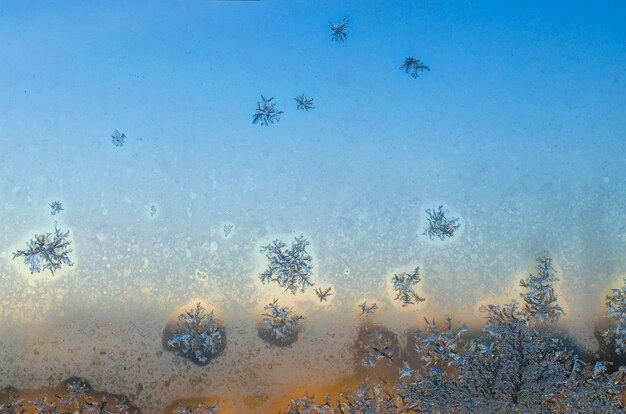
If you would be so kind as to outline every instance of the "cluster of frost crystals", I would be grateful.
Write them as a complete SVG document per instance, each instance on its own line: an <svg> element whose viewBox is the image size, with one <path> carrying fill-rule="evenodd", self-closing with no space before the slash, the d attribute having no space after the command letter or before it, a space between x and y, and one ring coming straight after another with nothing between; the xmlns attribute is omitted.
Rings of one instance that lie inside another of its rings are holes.
<svg viewBox="0 0 626 414"><path fill-rule="evenodd" d="M69 230L65 232L60 231L55 225L53 233L35 235L34 238L27 242L27 250L18 250L13 253L13 259L19 257L23 257L24 263L28 265L31 273L38 272L42 270L49 270L54 276L54 272L60 269L63 265L72 266L73 264L69 257L72 250L68 248L71 243L68 239L69 237Z"/></svg>
<svg viewBox="0 0 626 414"><path fill-rule="evenodd" d="M345 390L340 393L336 403L337 413L345 414L386 413L401 413L410 411L401 411L397 405L398 400L396 395L386 387L384 382L380 382L372 384L367 378L363 383L361 383L356 391Z"/></svg>
<svg viewBox="0 0 626 414"><path fill-rule="evenodd" d="M415 78L419 77L419 72L430 71L429 67L419 60L412 57L407 57L400 68L400 69L406 73L410 73L411 77Z"/></svg>
<svg viewBox="0 0 626 414"><path fill-rule="evenodd" d="M90 396L83 393L71 393L67 396L61 395L56 395L50 397L46 394L35 400L23 400L25 399L13 400L5 404L0 404L0 413L5 414L23 414L27 413L46 414L59 414L72 413L95 414L139 414L138 410L132 407L124 401L115 397L95 396Z"/></svg>
<svg viewBox="0 0 626 414"><path fill-rule="evenodd" d="M321 405L316 403L313 396L306 393L303 397L292 399L286 409L285 414L334 414L335 410L331 407L329 398L326 403ZM279 413L282 414L282 411Z"/></svg>
<svg viewBox="0 0 626 414"><path fill-rule="evenodd" d="M210 405L202 404L198 405L194 408L187 406L183 406L179 405L174 409L173 414L217 414L220 412L219 407L219 403Z"/></svg>
<svg viewBox="0 0 626 414"><path fill-rule="evenodd" d="M441 204L437 210L433 209L426 209L428 224L427 226L422 234L428 236L431 240L435 237L439 238L442 241L453 236L455 231L459 229L461 225L458 218L449 218L445 216L448 212Z"/></svg>
<svg viewBox="0 0 626 414"><path fill-rule="evenodd" d="M214 317L213 311L207 314L204 307L200 303L196 303L196 307L179 315L179 322L174 329L172 337L167 341L167 345L182 356L187 358L200 365L206 365L214 358L218 356L224 349L226 344L224 331Z"/></svg>
<svg viewBox="0 0 626 414"><path fill-rule="evenodd" d="M284 113L275 108L276 104L272 102L274 98L273 97L268 99L261 95L261 102L257 102L257 106L255 114L253 116L253 124L259 123L266 126L280 121L280 115Z"/></svg>
<svg viewBox="0 0 626 414"><path fill-rule="evenodd" d="M520 286L527 290L521 294L524 304L524 311L533 319L543 323L557 321L560 317L564 315L564 311L558 304L553 284L559 280L555 275L555 271L552 267L550 257L537 257L536 275L530 274L528 278L520 280Z"/></svg>
<svg viewBox="0 0 626 414"><path fill-rule="evenodd" d="M275 345L280 346L290 345L297 340L300 327L300 322L304 317L296 314L288 307L281 307L278 303L278 299L276 299L263 308L269 312L263 313L262 325L259 334L262 338Z"/></svg>
<svg viewBox="0 0 626 414"><path fill-rule="evenodd" d="M361 364L366 367L374 367L378 361L385 358L388 362L393 362L393 357L394 353L393 348L393 343L390 336L377 329L372 330L366 327L365 333L366 341L361 341L360 344L361 351L364 355Z"/></svg>
<svg viewBox="0 0 626 414"><path fill-rule="evenodd" d="M450 318L446 318L444 328L438 328L434 321L426 321L426 330L415 332L415 349L422 363L413 369L406 361L400 369L400 376L393 387L367 386L354 392L340 394L336 406L341 413L498 413L561 413L565 414L600 413L616 414L626 412L622 395L626 389L626 365L615 369L608 363L600 361L589 363L582 361L566 346L554 324L562 313L553 295L553 284L556 280L549 258L539 258L538 263L538 274L522 282L524 305L515 301L502 305L490 304L481 308L486 320L480 335L469 338L466 327L454 328ZM607 302L614 319L622 318L626 289L613 291ZM371 362L386 356L386 345L381 343L368 347L372 352ZM373 335L372 339L381 340L380 336Z"/></svg>
<svg viewBox="0 0 626 414"><path fill-rule="evenodd" d="M273 282L295 294L299 290L304 293L306 288L314 285L310 280L312 272L312 259L305 250L310 243L302 236L295 238L290 250L285 243L279 240L275 240L270 244L261 248L261 253L265 254L269 262L268 269L261 273L260 279L263 284Z"/></svg>
<svg viewBox="0 0 626 414"><path fill-rule="evenodd" d="M626 351L626 279L624 279L624 284L621 289L611 289L611 295L607 296L606 301L607 311L607 317L615 321L615 326L603 333L607 341L614 340L615 352L620 355Z"/></svg>
<svg viewBox="0 0 626 414"><path fill-rule="evenodd" d="M398 274L394 274L392 281L393 288L396 293L395 300L401 301L403 307L413 304L417 304L425 301L425 298L421 297L415 292L414 287L416 285L421 281L419 271L419 267L416 267L414 271L410 274L405 272Z"/></svg>
<svg viewBox="0 0 626 414"><path fill-rule="evenodd" d="M426 328L424 332L418 329L414 332L415 344L415 348L426 367L431 367L435 369L441 369L445 366L456 364L461 361L461 355L458 351L458 344L462 335L468 330L465 326L456 329L452 329L452 319L446 316L444 320L447 328L438 332L435 320L429 321L425 318Z"/></svg>

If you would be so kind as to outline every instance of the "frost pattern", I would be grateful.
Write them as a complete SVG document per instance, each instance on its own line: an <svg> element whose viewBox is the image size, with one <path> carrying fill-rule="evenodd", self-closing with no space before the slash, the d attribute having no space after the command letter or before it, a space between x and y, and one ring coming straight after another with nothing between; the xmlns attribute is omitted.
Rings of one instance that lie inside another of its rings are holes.
<svg viewBox="0 0 626 414"><path fill-rule="evenodd" d="M263 284L273 282L284 288L294 294L299 290L303 293L307 287L315 285L310 280L312 272L312 259L305 250L310 243L302 236L295 238L290 250L285 243L279 240L275 240L270 244L261 248L261 253L265 254L269 262L268 269L260 274L260 279Z"/></svg>
<svg viewBox="0 0 626 414"><path fill-rule="evenodd" d="M278 303L278 298L263 308L267 313L263 313L262 325L259 333L262 338L275 345L282 346L288 345L296 341L300 330L300 322L304 317L296 314L288 307L281 307Z"/></svg>
<svg viewBox="0 0 626 414"><path fill-rule="evenodd" d="M68 239L69 237L69 230L65 232L60 231L55 225L54 230L54 234L50 233L35 235L34 238L27 242L27 250L18 250L13 253L13 259L20 257L24 257L24 263L28 265L31 274L35 272L41 272L41 270L49 270L54 276L54 272L60 269L63 265L72 266L73 264L69 257L72 250L68 248L71 243Z"/></svg>
<svg viewBox="0 0 626 414"><path fill-rule="evenodd" d="M396 293L395 300L401 301L403 307L413 304L417 304L426 300L425 298L421 297L415 292L414 287L416 285L421 281L419 271L419 267L416 267L412 274L404 272L400 274L394 274L392 281L393 289Z"/></svg>
<svg viewBox="0 0 626 414"><path fill-rule="evenodd" d="M112 142L114 146L120 147L124 145L126 139L126 135L115 129L111 136Z"/></svg>
<svg viewBox="0 0 626 414"><path fill-rule="evenodd" d="M328 297L333 295L331 286L327 288L326 289L318 288L315 291L315 292L320 302L328 301Z"/></svg>
<svg viewBox="0 0 626 414"><path fill-rule="evenodd" d="M182 356L190 359L197 364L204 365L208 364L211 360L219 355L225 347L225 338L224 331L214 317L213 311L207 314L205 308L198 302L195 307L179 315L179 322L174 329L173 337L167 341L167 345L173 349Z"/></svg>
<svg viewBox="0 0 626 414"><path fill-rule="evenodd" d="M343 42L347 37L346 31L348 22L348 18L344 18L341 22L337 23L331 23L329 26L332 32L331 35L331 40L338 42Z"/></svg>
<svg viewBox="0 0 626 414"><path fill-rule="evenodd" d="M458 218L447 218L446 215L449 212L441 204L437 210L433 209L426 209L428 224L427 226L422 234L428 236L431 241L434 237L438 237L442 241L453 236L456 230L458 230L461 226Z"/></svg>
<svg viewBox="0 0 626 414"><path fill-rule="evenodd" d="M366 367L374 367L379 360L384 359L391 363L394 357L394 345L391 336L388 332L384 332L380 329L372 329L368 327L365 327L364 335L366 340L360 341L359 344L363 357L361 364Z"/></svg>
<svg viewBox="0 0 626 414"><path fill-rule="evenodd" d="M0 404L0 413L5 414L21 414L25 413L48 414L76 413L93 414L139 414L138 410L132 407L123 400L115 397L95 396L91 396L86 393L76 392L70 391L68 395L55 395L51 397L46 394L35 400L27 400L23 399L15 400L5 404Z"/></svg>
<svg viewBox="0 0 626 414"><path fill-rule="evenodd" d="M526 292L521 294L524 304L524 309L527 314L541 322L552 322L557 320L564 315L564 311L558 304L553 284L559 280L555 275L555 271L552 267L550 257L537 257L536 275L530 274L528 278L520 280L520 286L526 288Z"/></svg>
<svg viewBox="0 0 626 414"><path fill-rule="evenodd" d="M410 73L411 77L415 78L419 77L419 72L430 71L429 67L419 60L412 57L407 57L401 66L400 69L406 73Z"/></svg>
<svg viewBox="0 0 626 414"><path fill-rule="evenodd" d="M50 213L51 215L55 215L59 213L64 210L64 209L61 202L59 201L53 201L50 205L51 212Z"/></svg>
<svg viewBox="0 0 626 414"><path fill-rule="evenodd" d="M297 110L303 110L307 111L311 109L314 109L313 104L313 98L306 98L303 93L302 95L298 96L294 98L296 102Z"/></svg>
<svg viewBox="0 0 626 414"><path fill-rule="evenodd" d="M373 303L372 305L368 305L367 302L364 302L359 305L359 307L361 310L361 315L368 317L374 314L378 308L377 304Z"/></svg>
<svg viewBox="0 0 626 414"><path fill-rule="evenodd" d="M604 332L603 334L606 338L607 342L614 339L615 351L618 354L623 354L626 350L626 279L624 279L624 284L621 289L611 289L611 295L607 296L606 301L607 311L607 317L615 321L616 322L614 327Z"/></svg>
<svg viewBox="0 0 626 414"><path fill-rule="evenodd" d="M253 124L259 123L266 126L280 121L280 115L284 113L276 109L275 104L271 101L274 99L273 97L268 99L261 95L261 102L257 102L257 106L255 114L253 116Z"/></svg>
<svg viewBox="0 0 626 414"><path fill-rule="evenodd" d="M194 408L190 407L186 407L179 405L174 409L173 414L217 414L220 412L219 407L219 403L208 405L204 404L200 404Z"/></svg>
<svg viewBox="0 0 626 414"><path fill-rule="evenodd" d="M466 326L454 327L451 319L446 317L442 328L433 321L426 320L426 329L414 332L415 349L421 363L414 367L405 361L399 369L399 377L394 385L382 382L372 385L367 381L355 391L342 391L333 403L329 398L323 406L309 400L310 411L302 410L292 412L337 413L449 413L461 414L502 413L561 413L565 414L592 413L623 413L625 408L622 394L625 389L626 366L612 369L610 363L601 361L586 363L566 346L554 324L563 313L553 295L554 272L549 257L538 258L537 274L521 281L523 305L514 300L501 306L491 304L481 308L486 321L479 336L469 336ZM376 331L367 331L368 341L361 342L361 349L367 354L363 364L369 366L388 355L391 348ZM623 318L626 288L616 289L606 300L614 319Z"/></svg>

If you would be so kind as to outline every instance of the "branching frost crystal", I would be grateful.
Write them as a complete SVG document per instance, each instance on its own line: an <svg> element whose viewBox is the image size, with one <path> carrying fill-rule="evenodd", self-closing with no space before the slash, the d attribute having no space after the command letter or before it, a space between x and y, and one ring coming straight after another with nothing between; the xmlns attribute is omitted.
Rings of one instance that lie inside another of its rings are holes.
<svg viewBox="0 0 626 414"><path fill-rule="evenodd" d="M31 273L38 272L42 270L49 270L54 276L54 272L60 269L63 265L72 266L73 264L69 257L72 250L68 248L71 243L68 239L69 237L69 230L65 232L60 231L55 224L54 233L41 234L37 235L27 243L27 250L18 250L13 253L13 259L20 257L24 257L24 263L28 265Z"/></svg>
<svg viewBox="0 0 626 414"><path fill-rule="evenodd" d="M524 310L530 317L542 322L554 322L564 315L564 310L558 305L556 296L553 285L558 279L555 275L555 271L552 267L551 262L551 258L547 257L537 257L536 275L530 274L528 278L520 280L520 285L527 290L521 296L524 302Z"/></svg>
<svg viewBox="0 0 626 414"><path fill-rule="evenodd" d="M179 323L174 327L171 338L167 340L167 348L199 365L205 365L222 353L226 345L225 331L214 317L213 311L207 314L204 307L198 302L196 307L179 315Z"/></svg>
<svg viewBox="0 0 626 414"><path fill-rule="evenodd" d="M611 289L611 295L607 296L606 300L607 312L607 317L615 322L615 326L603 333L607 340L607 341L614 340L615 350L616 354L623 354L626 350L626 279L624 279L624 284L621 289Z"/></svg>
<svg viewBox="0 0 626 414"><path fill-rule="evenodd" d="M441 204L438 209L426 209L428 224L427 226L422 234L428 236L431 240L436 237L443 241L445 239L453 236L456 230L458 230L461 226L458 218L447 218L446 215L448 212Z"/></svg>
<svg viewBox="0 0 626 414"><path fill-rule="evenodd" d="M295 99L297 106L297 110L303 110L307 111L311 109L314 109L313 104L313 99L311 98L306 98L303 93L302 95L296 97Z"/></svg>
<svg viewBox="0 0 626 414"><path fill-rule="evenodd" d="M120 147L124 145L126 139L126 135L115 129L111 136L112 140L112 144L115 146Z"/></svg>
<svg viewBox="0 0 626 414"><path fill-rule="evenodd" d="M331 35L331 41L343 42L347 37L346 31L348 22L347 18L345 18L339 23L331 23L329 26L332 32Z"/></svg>
<svg viewBox="0 0 626 414"><path fill-rule="evenodd" d="M268 269L260 274L260 279L263 284L273 282L284 288L294 294L299 290L304 293L306 288L314 285L310 280L312 272L312 259L305 250L310 243L302 236L295 238L290 250L285 243L279 240L275 240L270 244L261 248L261 253L265 254L269 262Z"/></svg>
<svg viewBox="0 0 626 414"><path fill-rule="evenodd" d="M359 306L361 310L361 315L368 317L369 316L374 314L378 308L377 304L375 303L368 305L367 302L362 302Z"/></svg>
<svg viewBox="0 0 626 414"><path fill-rule="evenodd" d="M425 298L421 297L415 292L414 287L416 285L421 281L419 273L419 267L416 267L412 274L404 272L400 274L394 274L392 280L393 288L396 293L395 300L401 301L403 307L413 304L417 304L425 301Z"/></svg>
<svg viewBox="0 0 626 414"><path fill-rule="evenodd" d="M51 214L51 215L55 215L59 213L64 210L64 209L61 202L59 201L54 201L50 204Z"/></svg>
<svg viewBox="0 0 626 414"><path fill-rule="evenodd" d="M280 115L284 113L276 109L275 104L271 101L274 99L273 97L268 99L261 95L262 101L257 103L256 113L253 116L253 124L259 123L266 126L280 121Z"/></svg>
<svg viewBox="0 0 626 414"><path fill-rule="evenodd" d="M361 364L366 367L373 367L380 359L385 359L389 362L393 362L393 358L394 352L393 347L394 345L390 334L379 329L370 329L369 327L365 327L365 340L360 342L360 346L363 357Z"/></svg>
<svg viewBox="0 0 626 414"><path fill-rule="evenodd" d="M419 72L429 71L429 67L419 60L412 57L407 57L400 68L400 69L406 73L410 73L413 78L419 77Z"/></svg>
<svg viewBox="0 0 626 414"><path fill-rule="evenodd" d="M262 313L263 319L259 331L259 336L271 344L279 346L287 346L297 341L298 336L300 329L300 322L304 317L296 314L288 307L281 307L278 303L278 298L264 307L266 313Z"/></svg>
<svg viewBox="0 0 626 414"><path fill-rule="evenodd" d="M333 295L331 286L325 289L319 288L318 287L315 291L315 292L317 296L321 303L322 302L327 301L329 296Z"/></svg>
<svg viewBox="0 0 626 414"><path fill-rule="evenodd" d="M204 404L198 405L194 408L187 406L187 407L179 405L174 409L173 414L217 414L220 412L219 407L219 403L210 405Z"/></svg>

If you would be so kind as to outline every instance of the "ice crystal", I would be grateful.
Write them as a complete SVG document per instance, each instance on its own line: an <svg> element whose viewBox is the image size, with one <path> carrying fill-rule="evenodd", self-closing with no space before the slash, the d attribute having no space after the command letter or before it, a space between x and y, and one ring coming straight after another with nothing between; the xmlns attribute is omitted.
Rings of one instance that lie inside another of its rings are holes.
<svg viewBox="0 0 626 414"><path fill-rule="evenodd" d="M426 209L428 224L427 226L422 234L428 236L431 240L436 237L443 241L446 238L452 237L454 234L461 226L458 218L447 218L446 215L448 212L441 204L436 211L433 207L433 209Z"/></svg>
<svg viewBox="0 0 626 414"><path fill-rule="evenodd" d="M396 293L395 300L400 300L403 307L413 304L417 304L425 301L425 298L421 297L415 292L414 287L416 285L421 281L419 273L419 267L416 267L412 274L404 272L400 274L394 274L392 279L393 289Z"/></svg>
<svg viewBox="0 0 626 414"><path fill-rule="evenodd" d="M530 274L528 278L520 280L520 286L526 288L525 292L520 294L524 302L524 311L531 317L541 322L554 322L564 315L564 310L558 305L556 296L553 285L558 279L555 275L555 271L552 267L551 262L551 258L547 257L537 257L536 275Z"/></svg>
<svg viewBox="0 0 626 414"><path fill-rule="evenodd" d="M454 328L450 318L446 318L442 329L433 321L426 320L426 329L415 331L415 349L422 363L413 368L405 361L399 369L399 377L392 389L381 383L371 386L367 382L356 391L343 391L333 405L327 402L325 411L310 411L316 413L469 413L519 413L561 413L565 414L590 413L616 414L625 412L623 394L626 389L626 365L613 370L610 363L599 361L588 363L580 360L565 344L554 325L560 314L558 304L552 298L552 285L556 280L548 258L539 258L538 263L538 274L527 279L523 285L526 290L522 297L532 299L520 305L516 300L502 306L490 304L481 308L486 320L481 334L469 336L466 327ZM362 364L369 366L384 358L391 360L393 347L384 341L380 332L367 330L365 334L366 340L360 342L361 350L367 355ZM621 319L626 289L616 290L606 300L614 319Z"/></svg>
<svg viewBox="0 0 626 414"><path fill-rule="evenodd" d="M280 115L284 113L275 108L275 103L272 102L273 98L266 99L262 94L261 96L262 102L257 102L257 106L255 114L253 116L253 124L259 123L266 126L280 121Z"/></svg>
<svg viewBox="0 0 626 414"><path fill-rule="evenodd" d="M219 403L210 405L204 404L198 405L194 408L187 406L187 407L179 405L174 409L173 414L217 414L220 412L219 407Z"/></svg>
<svg viewBox="0 0 626 414"><path fill-rule="evenodd" d="M232 231L234 226L231 224L224 224L223 229L225 239L226 238L228 238Z"/></svg>
<svg viewBox="0 0 626 414"><path fill-rule="evenodd" d="M295 99L297 106L297 110L303 110L307 111L311 109L314 109L313 104L313 98L306 98L303 93L302 95L296 97Z"/></svg>
<svg viewBox="0 0 626 414"><path fill-rule="evenodd" d="M61 202L59 201L54 201L50 204L51 214L51 215L55 215L59 213L64 210L64 209Z"/></svg>
<svg viewBox="0 0 626 414"><path fill-rule="evenodd" d="M115 129L111 136L112 140L112 144L115 146L120 147L124 145L126 139L126 135Z"/></svg>
<svg viewBox="0 0 626 414"><path fill-rule="evenodd" d="M366 317L374 314L378 308L377 304L375 303L368 305L367 302L362 302L359 306L361 310L361 315L367 316Z"/></svg>
<svg viewBox="0 0 626 414"><path fill-rule="evenodd" d="M153 204L151 205L150 206L150 216L153 217L157 214L157 207Z"/></svg>
<svg viewBox="0 0 626 414"><path fill-rule="evenodd" d="M331 41L343 42L347 37L346 31L348 22L348 18L344 18L340 23L331 23L329 26L332 32L331 35Z"/></svg>
<svg viewBox="0 0 626 414"><path fill-rule="evenodd" d="M607 295L606 302L607 309L606 313L608 318L613 320L615 324L611 329L606 330L603 334L606 338L607 341L614 340L615 352L618 354L622 354L626 352L626 279L624 279L624 285L619 289L611 289L611 295Z"/></svg>
<svg viewBox="0 0 626 414"><path fill-rule="evenodd" d="M335 412L330 405L330 398L327 399L326 403L321 405L317 404L314 400L314 396L307 394L299 398L292 399L287 407L286 414L334 414ZM282 414L282 412L278 413Z"/></svg>
<svg viewBox="0 0 626 414"><path fill-rule="evenodd" d="M9 402L8 404L0 404L0 413L5 414L23 414L27 413L44 414L63 414L68 413L103 414L138 414L140 411L133 407L124 400L116 397L108 397L101 395L93 395L85 393L80 394L70 392L67 396L65 392L63 395L56 394L52 396L44 394L38 398L31 400L27 400L23 399Z"/></svg>
<svg viewBox="0 0 626 414"><path fill-rule="evenodd" d="M279 240L275 240L270 244L261 248L261 253L265 254L269 262L268 269L259 275L262 284L273 282L284 288L294 294L299 290L304 293L306 288L314 285L310 280L312 272L312 259L305 250L310 243L302 236L295 238L290 250L285 243Z"/></svg>
<svg viewBox="0 0 626 414"><path fill-rule="evenodd" d="M386 384L381 381L372 385L367 378L363 383L361 383L356 391L345 390L340 393L336 403L337 413L344 414L402 413L407 411L401 411L397 404L397 400L396 396L386 390Z"/></svg>
<svg viewBox="0 0 626 414"><path fill-rule="evenodd" d="M53 233L35 235L34 238L27 242L27 250L18 250L13 253L13 259L20 257L24 257L24 263L28 265L31 273L38 272L42 270L49 270L54 276L54 272L60 269L63 265L72 266L73 264L69 257L72 250L68 248L71 243L68 239L69 237L69 230L65 232L60 231L55 225Z"/></svg>
<svg viewBox="0 0 626 414"><path fill-rule="evenodd" d="M419 77L419 72L429 71L429 67L419 60L412 57L406 57L400 69L406 73L410 73L413 78Z"/></svg>
<svg viewBox="0 0 626 414"><path fill-rule="evenodd" d="M281 346L289 345L297 341L298 336L300 329L300 322L304 317L296 314L288 307L281 307L278 303L278 299L276 299L264 307L265 313L262 314L262 324L259 329L259 336L263 339L274 345Z"/></svg>
<svg viewBox="0 0 626 414"><path fill-rule="evenodd" d="M186 358L199 365L205 365L221 354L226 345L225 332L216 319L213 311L207 314L205 308L198 302L194 308L186 311L178 316L179 321L173 329L171 338L167 340L167 347L174 352Z"/></svg>
<svg viewBox="0 0 626 414"><path fill-rule="evenodd" d="M378 361L384 358L389 362L392 362L394 353L393 348L393 342L391 339L389 334L383 333L383 331L379 329L371 329L368 327L365 328L365 333L366 341L360 341L360 347L361 351L364 355L361 364L366 367L374 367Z"/></svg>
<svg viewBox="0 0 626 414"><path fill-rule="evenodd" d="M333 295L332 291L331 293L332 288L330 287L329 287L325 289L319 288L316 289L315 292L319 299L321 303L322 302L327 301L329 296Z"/></svg>

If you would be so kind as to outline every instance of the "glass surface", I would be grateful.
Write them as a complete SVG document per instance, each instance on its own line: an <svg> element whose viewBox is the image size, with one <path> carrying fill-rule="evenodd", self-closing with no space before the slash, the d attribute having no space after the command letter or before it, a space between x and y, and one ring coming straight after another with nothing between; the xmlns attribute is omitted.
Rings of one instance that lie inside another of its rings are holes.
<svg viewBox="0 0 626 414"><path fill-rule="evenodd" d="M3 3L0 12L0 339L0 385L24 390L51 389L72 376L86 379L95 390L128 397L144 413L171 412L176 405L220 401L225 412L254 413L283 411L291 399L308 392L320 398L384 374L393 384L404 361L418 365L411 332L433 318L442 325L445 314L477 334L485 320L481 305L521 301L519 281L535 271L537 257L550 257L558 279L553 286L565 314L555 324L579 354L592 358L603 349L597 330L607 325L605 298L626 277L626 8L623 3L363 1L244 1ZM201 365L167 347L178 316L199 304L215 316L225 345ZM308 243L299 259L310 255L310 285L293 293L275 276L260 280L272 261L271 243L282 240L290 252L301 235ZM71 241L56 269L31 273L21 254L38 235L47 235L49 243ZM395 340L395 359L364 367L362 346L373 323ZM296 320L284 343L261 334L273 299L305 319ZM421 299L404 307L393 286L393 274L409 276L418 266L420 281L408 284ZM426 230L438 211L446 218L430 236ZM314 289L331 287L331 295L322 302ZM360 306L378 305L369 317Z"/></svg>

